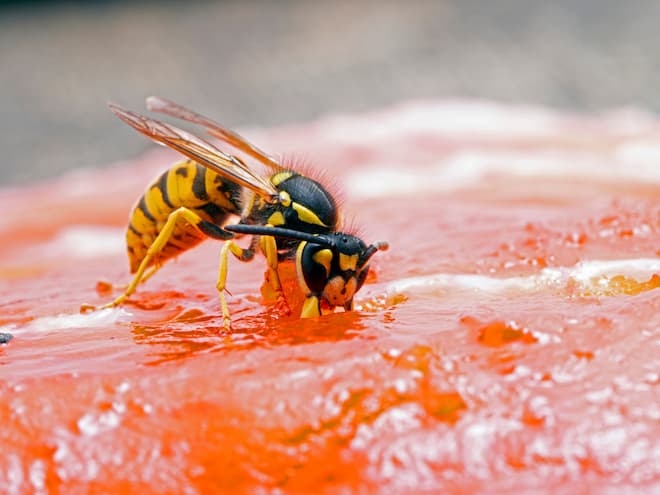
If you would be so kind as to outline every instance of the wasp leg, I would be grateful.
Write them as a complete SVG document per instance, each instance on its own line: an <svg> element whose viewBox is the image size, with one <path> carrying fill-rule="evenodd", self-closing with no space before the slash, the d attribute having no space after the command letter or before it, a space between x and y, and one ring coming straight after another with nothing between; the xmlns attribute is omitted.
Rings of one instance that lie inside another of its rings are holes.
<svg viewBox="0 0 660 495"><path fill-rule="evenodd" d="M145 272L152 262L167 244L174 232L178 222L184 220L199 230L203 234L216 239L225 240L234 236L225 230L210 222L204 220L192 211L184 207L181 207L170 214L167 221L152 244L150 246L145 257L141 262L132 281L125 290L123 294L118 297L113 301L98 308L103 309L115 307L126 301L144 279L153 275L158 270L158 265L154 266L145 276ZM80 309L86 311L95 308L85 305Z"/></svg>
<svg viewBox="0 0 660 495"><path fill-rule="evenodd" d="M161 268L162 268L162 265L157 263L153 266L152 266L150 270L145 273L140 281L140 284L143 284L149 279ZM128 288L128 284L121 284L123 285L119 285L113 286L116 288L124 291Z"/></svg>
<svg viewBox="0 0 660 495"><path fill-rule="evenodd" d="M268 267L267 276L267 283L274 292L278 300L284 302L287 312L290 312L283 293L279 276L277 269L278 267L278 260L277 245L274 237L270 236L260 236L260 247L266 258Z"/></svg>
<svg viewBox="0 0 660 495"><path fill-rule="evenodd" d="M320 302L318 297L314 295L310 295L306 297L301 313L300 318L311 318L320 316L321 314Z"/></svg>
<svg viewBox="0 0 660 495"><path fill-rule="evenodd" d="M243 249L231 240L226 241L222 248L220 255L220 263L216 287L218 291L221 302L221 306L223 315L223 324L228 330L230 327L230 316L224 292L226 287L226 282L228 267L228 255L230 251L236 258L242 261L249 261L254 257L256 244L256 238L253 237L251 244L247 249Z"/></svg>
<svg viewBox="0 0 660 495"><path fill-rule="evenodd" d="M162 266L162 265L158 263L153 266L152 266L150 270L145 273L140 282L142 284L143 284L153 276Z"/></svg>

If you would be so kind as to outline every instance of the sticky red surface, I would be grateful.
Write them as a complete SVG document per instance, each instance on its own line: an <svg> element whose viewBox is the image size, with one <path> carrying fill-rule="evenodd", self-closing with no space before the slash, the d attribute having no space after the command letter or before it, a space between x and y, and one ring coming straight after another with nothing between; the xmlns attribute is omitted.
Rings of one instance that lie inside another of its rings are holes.
<svg viewBox="0 0 660 495"><path fill-rule="evenodd" d="M660 301L657 276L641 282L623 275L595 294L567 286L530 291L483 292L463 287L393 293L390 283L435 273L474 274L500 278L538 274L544 267L570 267L584 260L656 257L660 249L660 205L657 187L643 181L493 176L457 191L431 191L374 198L346 195L345 206L361 225L365 240L388 239L392 249L374 257L374 274L359 295L359 311L303 321L261 303L259 292L265 262L231 263L228 298L234 321L233 332L224 331L214 286L220 244L208 242L169 265L147 283L124 309L74 319L78 326L62 327L62 315L76 315L81 303L101 304L118 292L100 280L121 284L129 279L124 251L87 257L70 256L57 237L68 226L81 224L123 228L129 209L151 177L172 162L173 154L158 152L120 168L79 173L48 184L0 192L1 202L12 215L2 218L0 252L0 331L12 331L14 339L0 349L0 493L469 493L660 493ZM394 163L421 175L437 173L431 165L467 148L493 154L506 147L533 159L549 147L564 149L579 168L584 145L598 149L607 168L613 132L604 124L559 118L559 130L542 140L520 137L515 130L497 142L430 131L366 139L361 146L335 140L325 127L316 125L261 133L259 143L267 149L299 150L340 183L346 174ZM343 126L378 124L375 116L341 122Z"/></svg>

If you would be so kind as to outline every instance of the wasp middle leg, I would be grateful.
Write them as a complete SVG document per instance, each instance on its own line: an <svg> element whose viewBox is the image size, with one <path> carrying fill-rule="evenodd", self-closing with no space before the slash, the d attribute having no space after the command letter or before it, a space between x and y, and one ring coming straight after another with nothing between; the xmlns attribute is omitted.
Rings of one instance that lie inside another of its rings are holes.
<svg viewBox="0 0 660 495"><path fill-rule="evenodd" d="M283 303L283 308L287 314L291 312L283 292L282 286L278 270L279 261L278 260L278 252L275 237L271 236L261 236L259 239L260 248L266 258L267 262L266 282L265 286L269 299L273 299ZM273 227L269 223L266 227Z"/></svg>

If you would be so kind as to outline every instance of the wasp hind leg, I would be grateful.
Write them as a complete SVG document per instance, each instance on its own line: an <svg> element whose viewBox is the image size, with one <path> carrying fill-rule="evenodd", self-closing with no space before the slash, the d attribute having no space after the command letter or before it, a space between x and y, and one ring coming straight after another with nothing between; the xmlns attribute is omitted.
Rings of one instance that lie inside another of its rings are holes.
<svg viewBox="0 0 660 495"><path fill-rule="evenodd" d="M85 312L92 311L96 309L105 309L118 306L125 302L134 292L139 284L152 276L161 267L157 264L148 271L147 270L165 247L173 236L178 223L184 220L197 229L203 234L209 237L221 240L226 240L232 238L233 234L210 222L204 220L192 211L184 207L176 210L170 214L165 224L158 234L156 238L148 249L146 255L142 260L131 282L121 295L111 302L97 308L89 305L83 305L80 312Z"/></svg>
<svg viewBox="0 0 660 495"><path fill-rule="evenodd" d="M144 284L148 280L158 271L162 268L162 264L157 263L147 271L145 272L140 281L140 284ZM111 286L121 290L126 290L129 284L122 284L120 285Z"/></svg>

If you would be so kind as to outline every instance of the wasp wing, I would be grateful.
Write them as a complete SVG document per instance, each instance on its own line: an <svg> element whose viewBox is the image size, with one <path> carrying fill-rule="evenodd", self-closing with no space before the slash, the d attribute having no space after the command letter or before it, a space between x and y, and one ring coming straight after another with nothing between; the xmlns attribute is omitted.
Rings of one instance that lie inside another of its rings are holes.
<svg viewBox="0 0 660 495"><path fill-rule="evenodd" d="M122 120L141 133L160 144L167 146L196 161L218 174L256 192L268 200L274 200L277 196L277 190L269 181L252 173L246 165L236 157L225 153L206 141L176 127L122 108L112 103L108 103L109 109Z"/></svg>
<svg viewBox="0 0 660 495"><path fill-rule="evenodd" d="M282 166L278 160L268 154L252 144L239 134L225 127L209 118L202 115L174 102L155 96L147 97L146 104L148 110L162 113L206 127L208 133L227 143L250 156L260 162L264 165L275 171L282 170Z"/></svg>

